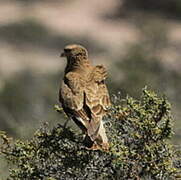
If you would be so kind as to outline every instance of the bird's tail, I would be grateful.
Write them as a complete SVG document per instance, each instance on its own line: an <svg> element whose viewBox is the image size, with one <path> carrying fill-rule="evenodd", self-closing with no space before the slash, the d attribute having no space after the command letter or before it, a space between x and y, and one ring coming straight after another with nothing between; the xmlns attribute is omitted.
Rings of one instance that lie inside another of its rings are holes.
<svg viewBox="0 0 181 180"><path fill-rule="evenodd" d="M106 150L110 149L109 148L109 145L108 140L105 129L103 125L103 122L101 121L98 122L100 123L97 123L93 121L90 124L89 128L88 128L86 137L85 138L86 141L89 146L89 147L94 145L94 144L98 145L101 149Z"/></svg>
<svg viewBox="0 0 181 180"><path fill-rule="evenodd" d="M100 121L96 122L92 120L93 121L90 121L88 126L87 129L87 133L89 137L90 137L92 141L95 141L96 137L97 138L100 127Z"/></svg>

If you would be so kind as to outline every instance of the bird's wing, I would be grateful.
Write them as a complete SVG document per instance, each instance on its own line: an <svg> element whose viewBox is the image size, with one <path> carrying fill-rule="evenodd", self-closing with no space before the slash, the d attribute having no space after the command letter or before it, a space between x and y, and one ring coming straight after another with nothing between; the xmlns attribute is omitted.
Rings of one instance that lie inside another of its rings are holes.
<svg viewBox="0 0 181 180"><path fill-rule="evenodd" d="M106 68L102 65L98 65L96 66L95 66L89 76L89 81L93 81L98 82L104 81L107 77L107 72Z"/></svg>
<svg viewBox="0 0 181 180"><path fill-rule="evenodd" d="M88 78L86 87L85 88L87 100L89 107L93 107L96 109L97 106L101 106L105 111L109 105L110 107L110 100L108 91L105 82L106 77L107 79L107 72L104 66L102 65L98 65L94 67ZM93 110L94 112L94 109Z"/></svg>
<svg viewBox="0 0 181 180"><path fill-rule="evenodd" d="M87 126L89 119L90 121L90 111L84 107L84 91L85 83L81 76L77 73L73 72L69 72L65 77L60 90L59 99L63 107L66 114L71 117L80 128L84 130L87 129L88 124Z"/></svg>
<svg viewBox="0 0 181 180"><path fill-rule="evenodd" d="M91 117L90 128L88 129L90 136L95 136L97 131L97 127L98 129L100 125L100 122L105 114L107 109L110 105L110 100L108 92L106 85L104 81L105 80L107 76L107 72L105 68L101 65L97 66L95 66L95 67L91 73L90 73L87 84L85 88L85 102L86 106L90 109L91 115Z"/></svg>

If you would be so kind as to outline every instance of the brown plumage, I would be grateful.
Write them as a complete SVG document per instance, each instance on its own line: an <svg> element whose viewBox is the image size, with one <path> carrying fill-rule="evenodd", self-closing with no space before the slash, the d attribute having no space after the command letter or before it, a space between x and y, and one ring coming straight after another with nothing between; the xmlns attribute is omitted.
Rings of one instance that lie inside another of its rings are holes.
<svg viewBox="0 0 181 180"><path fill-rule="evenodd" d="M105 114L107 109L110 105L110 101L108 92L104 81L107 77L107 72L103 65L92 66L88 58L88 54L87 50L83 47L79 45L69 45L64 48L64 52L60 55L67 58L67 64L62 84L60 90L59 99L61 103L64 110L68 117L72 119L86 135L85 140L89 142L87 145L93 149L100 149L108 150L108 141L102 119Z"/></svg>

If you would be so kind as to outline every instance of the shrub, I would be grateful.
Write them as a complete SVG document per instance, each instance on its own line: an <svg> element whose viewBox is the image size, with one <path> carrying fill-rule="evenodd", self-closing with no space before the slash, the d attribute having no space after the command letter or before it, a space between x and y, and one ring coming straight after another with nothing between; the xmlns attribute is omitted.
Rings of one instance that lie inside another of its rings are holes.
<svg viewBox="0 0 181 180"><path fill-rule="evenodd" d="M114 95L113 104L108 115L105 119L105 124L109 138L111 147L109 152L87 150L83 145L83 140L81 135L69 128L58 125L51 130L49 130L48 125L44 125L42 128L38 129L34 136L31 140L24 141L18 140L14 142L10 139L9 139L5 133L1 133L2 144L1 147L1 153L8 161L11 166L9 178L14 180L23 179L31 180L36 179L58 180L65 179L138 179L156 179L160 180L167 179L171 180L177 177L179 172L177 164L180 162L175 155L173 147L169 142L169 140L172 135L172 118L170 112L170 105L165 97L159 97L153 92L149 91L145 88L142 93L141 98L138 100L128 97L124 100Z"/></svg>

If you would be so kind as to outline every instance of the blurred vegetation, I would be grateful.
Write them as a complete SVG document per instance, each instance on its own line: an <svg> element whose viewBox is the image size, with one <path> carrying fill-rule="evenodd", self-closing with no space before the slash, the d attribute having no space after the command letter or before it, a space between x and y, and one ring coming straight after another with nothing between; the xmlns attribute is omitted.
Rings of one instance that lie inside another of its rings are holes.
<svg viewBox="0 0 181 180"><path fill-rule="evenodd" d="M126 15L127 16L131 14L138 13L150 13L156 15L160 15L164 17L180 19L181 17L181 1L179 0L161 0L157 1L149 0L124 0L122 1L121 2L120 7L116 15L116 16L123 17Z"/></svg>
<svg viewBox="0 0 181 180"><path fill-rule="evenodd" d="M35 72L33 73L29 71L21 72L5 83L3 88L1 89L0 96L1 101L0 102L0 116L1 130L5 130L12 135L18 137L28 137L40 124L38 123L45 121L53 119L59 119L59 117L54 113L53 106L57 102L59 85L60 74L38 74Z"/></svg>
<svg viewBox="0 0 181 180"><path fill-rule="evenodd" d="M60 119L52 113L53 109L50 108L57 102L58 96L58 91L62 74L57 72L44 74L30 70L26 69L23 71L21 71L14 76L4 81L2 78L2 85L0 88L0 116L1 130L5 130L9 133L15 137L21 137L25 138L29 136L39 125L40 121L55 119ZM0 26L0 40L13 45L20 50L24 48L34 48L43 49L51 51L60 51L67 44L76 42L84 45L89 48L92 52L96 53L104 51L104 47L100 47L98 43L96 43L89 38L83 36L79 37L68 37L64 35L58 34L50 30L45 26L39 22L33 19L25 19L25 20ZM14 59L17 61L19 59ZM58 56L57 54L54 56Z"/></svg>
<svg viewBox="0 0 181 180"><path fill-rule="evenodd" d="M111 77L112 84L111 86L116 92L120 87L125 96L128 93L134 96L138 96L139 89L141 89L145 84L153 86L153 88L157 88L163 90L164 85L161 83L169 82L165 76L169 76L169 69L162 64L162 59L160 55L162 51L167 47L169 43L168 41L167 34L165 26L158 21L154 21L147 23L145 22L139 26L140 33L141 35L140 40L136 42L128 45L127 50L124 56L117 57L117 62L114 66L112 72L117 72L119 79ZM118 86L117 82L121 82L121 86ZM166 81L162 81L165 77Z"/></svg>
<svg viewBox="0 0 181 180"><path fill-rule="evenodd" d="M32 139L28 141L15 140L9 139L5 133L1 132L1 155L6 158L12 167L9 178L14 180L25 179L29 180L36 179L58 180L63 179L118 179L122 180L129 179L141 179L167 180L175 179L180 176L179 171L180 173L179 167L180 161L175 154L176 151L168 141L172 135L172 118L170 112L170 105L165 97L159 97L153 92L144 89L141 96L140 101L129 97L125 99L120 99L115 96L113 105L109 112L109 116L105 119L107 132L111 143L111 148L109 152L86 150L82 143L82 136L73 131L69 128L58 125L51 130L45 125L37 131Z"/></svg>
<svg viewBox="0 0 181 180"><path fill-rule="evenodd" d="M40 0L0 0L3 1L7 1L5 2L10 1L10 2L15 1L16 3L16 1L21 3L25 5L32 5L38 2L43 2ZM70 0L51 0L51 4L52 3L57 2L62 2L63 3L67 1L72 1ZM44 2L50 2L49 0L44 0Z"/></svg>
<svg viewBox="0 0 181 180"><path fill-rule="evenodd" d="M76 42L82 44L88 48L92 51L96 53L101 52L105 50L104 47L100 47L98 43L83 35L80 37L69 37L63 34L57 34L49 29L38 21L34 19L25 19L25 20L0 26L0 40L3 41L10 43L11 45L15 45L16 47L23 48L27 46L30 46L34 48L44 48L51 49L51 51L54 51L62 49L66 44L71 44Z"/></svg>

